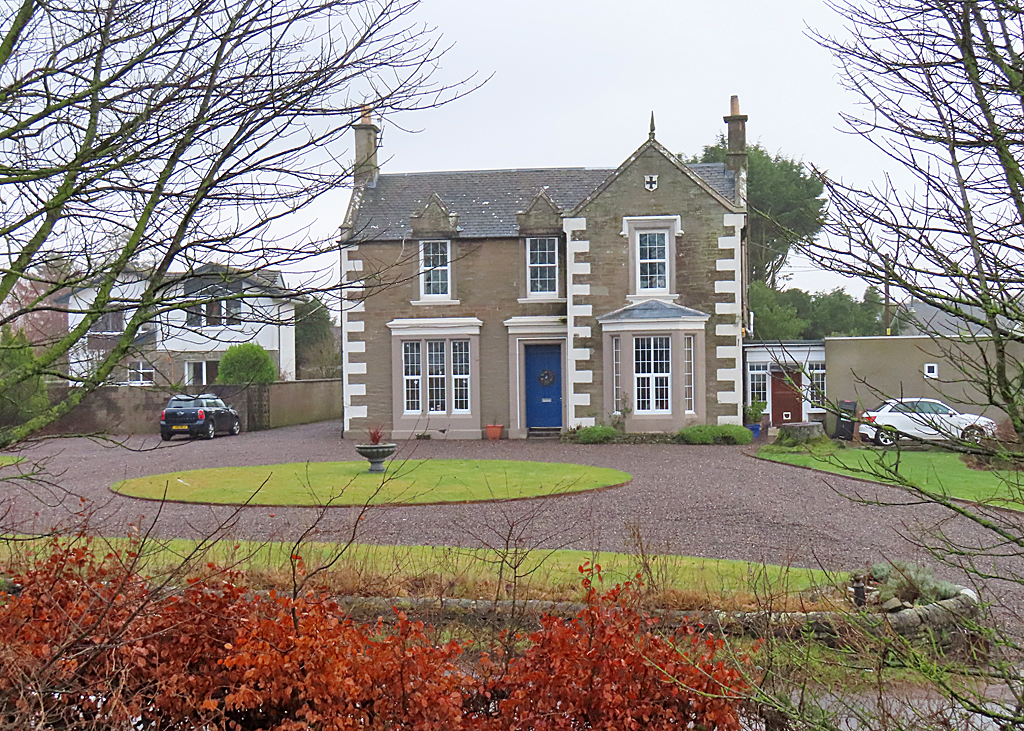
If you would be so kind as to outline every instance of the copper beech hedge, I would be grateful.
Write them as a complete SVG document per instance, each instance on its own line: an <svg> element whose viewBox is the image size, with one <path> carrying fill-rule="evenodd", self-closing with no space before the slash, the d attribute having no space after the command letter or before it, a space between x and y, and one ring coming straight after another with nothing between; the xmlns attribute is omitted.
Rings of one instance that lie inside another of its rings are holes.
<svg viewBox="0 0 1024 731"><path fill-rule="evenodd" d="M4 728L65 729L271 729L275 730L398 729L453 731L608 729L739 729L739 709L747 689L738 666L718 659L723 642L692 627L668 640L651 631L652 621L635 608L636 590L630 584L601 593L591 584L596 568L582 567L587 607L571 620L545 616L540 630L517 642L514 658L475 650L471 661L458 642L435 643L422 623L399 614L390 622L364 626L345 619L329 596L307 595L296 598L247 590L240 574L222 573L217 580L193 580L184 588L166 592L131 568L132 551L98 558L86 547L56 546L31 569L13 578L21 592L0 597L0 718Z"/></svg>

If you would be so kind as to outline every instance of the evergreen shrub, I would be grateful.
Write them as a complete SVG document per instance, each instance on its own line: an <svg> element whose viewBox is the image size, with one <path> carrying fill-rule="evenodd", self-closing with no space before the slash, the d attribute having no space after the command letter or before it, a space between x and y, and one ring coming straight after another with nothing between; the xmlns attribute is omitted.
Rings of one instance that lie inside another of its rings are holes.
<svg viewBox="0 0 1024 731"><path fill-rule="evenodd" d="M752 432L745 427L737 425L704 425L687 426L677 433L678 440L685 444L703 445L718 444L741 445L749 444L752 440Z"/></svg>

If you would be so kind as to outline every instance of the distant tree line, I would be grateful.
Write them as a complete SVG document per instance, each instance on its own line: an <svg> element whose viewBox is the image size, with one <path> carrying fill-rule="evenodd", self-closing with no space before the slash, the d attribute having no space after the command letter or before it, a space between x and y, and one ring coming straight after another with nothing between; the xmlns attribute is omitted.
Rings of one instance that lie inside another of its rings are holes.
<svg viewBox="0 0 1024 731"><path fill-rule="evenodd" d="M885 335L884 303L881 293L874 287L869 287L860 301L839 287L829 292L811 293L795 288L779 291L770 288L761 282L752 282L749 289L749 304L754 316L753 340L760 341L789 340L815 340L833 336L860 336ZM896 323L892 322L892 334L896 334Z"/></svg>
<svg viewBox="0 0 1024 731"><path fill-rule="evenodd" d="M748 202L749 218L747 230L748 281L763 282L773 289L778 288L780 274L786 263L791 247L799 241L814 241L822 227L824 205L823 184L801 160L789 157L780 152L772 153L760 143L747 145L748 163ZM726 162L729 143L720 135L715 144L705 146L700 154L687 158L689 163L705 163Z"/></svg>

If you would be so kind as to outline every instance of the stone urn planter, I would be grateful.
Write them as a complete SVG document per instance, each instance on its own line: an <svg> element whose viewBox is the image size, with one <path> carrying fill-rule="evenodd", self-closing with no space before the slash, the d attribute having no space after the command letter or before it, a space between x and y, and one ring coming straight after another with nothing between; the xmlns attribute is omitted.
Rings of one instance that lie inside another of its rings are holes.
<svg viewBox="0 0 1024 731"><path fill-rule="evenodd" d="M395 452L397 444L392 443L381 443L377 444L362 444L356 445L356 451L371 463L368 472L373 473L384 473L383 462Z"/></svg>

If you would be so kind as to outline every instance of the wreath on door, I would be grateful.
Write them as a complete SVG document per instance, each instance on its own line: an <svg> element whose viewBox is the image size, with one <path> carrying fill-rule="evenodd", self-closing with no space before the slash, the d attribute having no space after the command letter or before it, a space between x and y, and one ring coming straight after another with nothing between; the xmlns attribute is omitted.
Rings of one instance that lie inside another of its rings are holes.
<svg viewBox="0 0 1024 731"><path fill-rule="evenodd" d="M540 372L538 379L541 386L549 386L554 383L556 376L551 370L545 369Z"/></svg>

